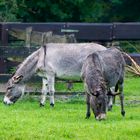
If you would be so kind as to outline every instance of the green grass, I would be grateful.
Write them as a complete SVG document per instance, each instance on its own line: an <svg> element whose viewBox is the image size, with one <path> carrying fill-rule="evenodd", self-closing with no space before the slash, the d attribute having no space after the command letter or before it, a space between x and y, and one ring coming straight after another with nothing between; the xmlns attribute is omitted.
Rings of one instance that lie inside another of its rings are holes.
<svg viewBox="0 0 140 140"><path fill-rule="evenodd" d="M107 119L104 121L96 121L92 113L90 119L86 120L85 117L86 109L86 105L84 101L85 99L77 96L68 100L62 101L57 100L54 108L50 108L48 101L44 108L40 108L37 100L32 100L28 98L21 100L12 106L6 106L0 103L0 140L32 140L36 139L43 140L69 140L67 139L76 140L140 140L140 97L139 92L140 78L129 77L125 79L125 94L126 102L125 108L126 112L126 116L122 117L120 113L120 107L118 104L114 106L112 111L107 113ZM139 101L138 103L134 102L129 103L132 100Z"/></svg>
<svg viewBox="0 0 140 140"><path fill-rule="evenodd" d="M93 114L89 120L85 120L85 104L77 102L77 103L66 102L64 103L57 102L55 108L51 109L48 105L44 108L40 108L37 102L23 101L9 107L2 104L0 104L1 115L0 118L1 121L0 126L0 139L14 140L15 139L36 139L61 140L66 139L85 140L89 140L93 139L98 140L135 140L140 138L140 119L139 106L126 106L126 116L124 119L120 114L120 106L115 106L112 112L109 112L107 120L99 122L95 120Z"/></svg>
<svg viewBox="0 0 140 140"><path fill-rule="evenodd" d="M139 96L140 94L140 78L136 77L128 77L130 78L125 78L124 89L125 95L126 95L129 96L127 95L133 96L131 95L135 96Z"/></svg>

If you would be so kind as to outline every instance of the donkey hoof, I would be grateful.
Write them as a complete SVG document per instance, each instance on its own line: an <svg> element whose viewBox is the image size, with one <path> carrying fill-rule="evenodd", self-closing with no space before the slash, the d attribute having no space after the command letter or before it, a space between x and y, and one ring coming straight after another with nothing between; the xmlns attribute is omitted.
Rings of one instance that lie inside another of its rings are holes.
<svg viewBox="0 0 140 140"><path fill-rule="evenodd" d="M112 111L112 105L108 107L108 111Z"/></svg>
<svg viewBox="0 0 140 140"><path fill-rule="evenodd" d="M40 102L40 107L44 107L45 105L41 103Z"/></svg>
<svg viewBox="0 0 140 140"><path fill-rule="evenodd" d="M85 119L89 119L90 118L90 114L86 114L86 115Z"/></svg>
<svg viewBox="0 0 140 140"><path fill-rule="evenodd" d="M91 117L87 116L86 115L85 119L89 119Z"/></svg>
<svg viewBox="0 0 140 140"><path fill-rule="evenodd" d="M125 116L125 111L121 111L122 116Z"/></svg>
<svg viewBox="0 0 140 140"><path fill-rule="evenodd" d="M54 104L52 103L49 104L51 105L49 106L54 107Z"/></svg>

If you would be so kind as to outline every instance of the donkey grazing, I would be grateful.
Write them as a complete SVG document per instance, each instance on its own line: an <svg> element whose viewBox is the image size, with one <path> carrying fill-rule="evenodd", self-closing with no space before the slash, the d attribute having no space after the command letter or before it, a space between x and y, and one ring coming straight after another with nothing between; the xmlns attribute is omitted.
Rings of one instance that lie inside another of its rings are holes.
<svg viewBox="0 0 140 140"><path fill-rule="evenodd" d="M99 120L105 119L106 117L107 104L108 96L113 94L110 90L111 87L116 87L115 90L119 89L119 93L114 93L114 95L115 95L119 94L121 103L121 113L124 117L125 114L123 101L124 99L123 92L123 88L124 70L125 62L122 54L118 49L114 48L109 48L109 49L102 51L96 52L92 54L89 55L85 61L82 68L82 73L81 73L84 83L87 95L87 109L86 118L89 118L90 116L90 106L92 109L96 119Z"/></svg>
<svg viewBox="0 0 140 140"><path fill-rule="evenodd" d="M9 80L7 84L7 88L6 93L4 99L4 103L7 104L11 104L16 102L20 96L24 93L24 89L25 83L30 77L36 73L40 76L42 77L43 84L42 85L42 93L41 98L40 105L45 105L46 95L48 92L50 96L50 105L54 106L54 94L55 90L54 87L55 81L55 77L66 79L76 79L74 80L80 79L80 74L82 67L84 61L88 55L96 51L101 51L107 49L103 46L95 43L76 43L72 44L72 43L68 44L50 43L40 48L29 56L22 62L17 70L13 76Z"/></svg>

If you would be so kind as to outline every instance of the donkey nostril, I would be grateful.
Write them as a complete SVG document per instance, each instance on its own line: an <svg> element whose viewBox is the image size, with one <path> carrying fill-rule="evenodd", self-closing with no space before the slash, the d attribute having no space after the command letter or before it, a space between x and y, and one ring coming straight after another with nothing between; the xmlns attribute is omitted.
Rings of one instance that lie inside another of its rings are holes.
<svg viewBox="0 0 140 140"><path fill-rule="evenodd" d="M96 115L96 120L100 120L100 115L98 115L97 117Z"/></svg>
<svg viewBox="0 0 140 140"><path fill-rule="evenodd" d="M11 105L11 104L5 101L3 101L4 105Z"/></svg>
<svg viewBox="0 0 140 140"><path fill-rule="evenodd" d="M6 104L9 105L13 103L7 96L5 96L3 101L5 105Z"/></svg>
<svg viewBox="0 0 140 140"><path fill-rule="evenodd" d="M6 102L4 101L3 102L6 106Z"/></svg>

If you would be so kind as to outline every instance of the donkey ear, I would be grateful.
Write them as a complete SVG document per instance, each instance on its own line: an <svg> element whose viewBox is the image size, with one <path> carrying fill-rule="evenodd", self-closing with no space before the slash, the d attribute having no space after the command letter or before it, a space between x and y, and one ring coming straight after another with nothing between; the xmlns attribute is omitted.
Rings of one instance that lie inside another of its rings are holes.
<svg viewBox="0 0 140 140"><path fill-rule="evenodd" d="M98 92L94 92L93 94L92 92L92 95L97 97L99 94Z"/></svg>
<svg viewBox="0 0 140 140"><path fill-rule="evenodd" d="M98 96L98 92L95 91L91 93L93 96Z"/></svg>
<svg viewBox="0 0 140 140"><path fill-rule="evenodd" d="M20 82L22 80L23 76L24 75L20 75L18 76L14 76L13 78L13 82L16 83Z"/></svg>

